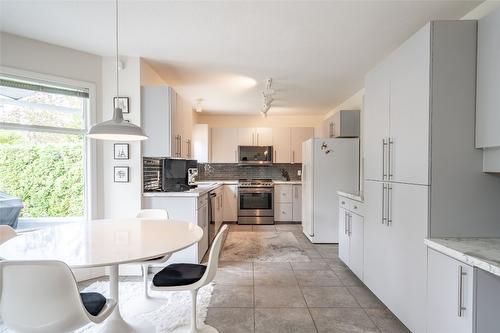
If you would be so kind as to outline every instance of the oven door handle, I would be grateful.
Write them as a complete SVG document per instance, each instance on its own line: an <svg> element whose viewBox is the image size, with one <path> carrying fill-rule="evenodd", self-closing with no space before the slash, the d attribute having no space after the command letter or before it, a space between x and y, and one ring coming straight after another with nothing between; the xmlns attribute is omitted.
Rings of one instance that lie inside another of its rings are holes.
<svg viewBox="0 0 500 333"><path fill-rule="evenodd" d="M263 188L239 188L239 193L273 193L273 189Z"/></svg>

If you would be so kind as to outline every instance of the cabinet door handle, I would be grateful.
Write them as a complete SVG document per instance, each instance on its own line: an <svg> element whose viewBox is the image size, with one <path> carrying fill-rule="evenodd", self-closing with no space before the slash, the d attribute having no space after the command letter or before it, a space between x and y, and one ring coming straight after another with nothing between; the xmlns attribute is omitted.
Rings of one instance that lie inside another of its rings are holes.
<svg viewBox="0 0 500 333"><path fill-rule="evenodd" d="M255 137L254 139L255 134L253 132L252 135L252 145L255 145Z"/></svg>
<svg viewBox="0 0 500 333"><path fill-rule="evenodd" d="M385 209L386 207L385 201L386 191L387 186L384 182L383 186L382 197L382 216L381 223L384 224L385 224L386 220L385 211L387 210Z"/></svg>
<svg viewBox="0 0 500 333"><path fill-rule="evenodd" d="M458 317L462 317L463 313L466 309L467 308L463 306L463 277L468 274L463 270L463 266L459 265L458 268Z"/></svg>
<svg viewBox="0 0 500 333"><path fill-rule="evenodd" d="M348 215L347 224L347 233L350 237L352 234L352 215L350 214Z"/></svg>
<svg viewBox="0 0 500 333"><path fill-rule="evenodd" d="M256 141L257 147L259 144L259 133L256 134L257 139L257 143Z"/></svg>
<svg viewBox="0 0 500 333"><path fill-rule="evenodd" d="M388 178L390 181L393 177L393 154L394 140L391 138L389 138L388 141Z"/></svg>
<svg viewBox="0 0 500 333"><path fill-rule="evenodd" d="M295 163L295 151L292 151L292 163Z"/></svg>
<svg viewBox="0 0 500 333"><path fill-rule="evenodd" d="M277 158L277 152L275 148L274 153L274 162L276 162Z"/></svg>
<svg viewBox="0 0 500 333"><path fill-rule="evenodd" d="M392 186L393 185L389 184L387 186L387 226L392 226L392 221L393 223L392 216Z"/></svg>
<svg viewBox="0 0 500 333"><path fill-rule="evenodd" d="M347 234L347 212L344 212L344 234L348 235Z"/></svg>
<svg viewBox="0 0 500 333"><path fill-rule="evenodd" d="M382 176L382 180L386 180L387 175L386 170L386 156L387 140L388 139L384 138L382 140Z"/></svg>

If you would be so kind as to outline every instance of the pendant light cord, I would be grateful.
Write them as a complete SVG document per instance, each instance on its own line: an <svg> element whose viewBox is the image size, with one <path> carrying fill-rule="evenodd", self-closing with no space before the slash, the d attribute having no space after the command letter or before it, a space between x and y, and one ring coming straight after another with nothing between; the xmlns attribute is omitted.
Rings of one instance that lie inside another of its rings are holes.
<svg viewBox="0 0 500 333"><path fill-rule="evenodd" d="M118 35L118 0L115 0L115 31L116 51L116 97L120 97L119 92L119 64Z"/></svg>

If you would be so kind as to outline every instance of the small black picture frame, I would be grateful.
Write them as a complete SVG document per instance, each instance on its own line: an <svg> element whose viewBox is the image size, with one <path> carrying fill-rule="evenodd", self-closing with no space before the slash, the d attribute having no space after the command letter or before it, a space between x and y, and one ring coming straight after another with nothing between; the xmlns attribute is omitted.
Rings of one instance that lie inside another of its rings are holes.
<svg viewBox="0 0 500 333"><path fill-rule="evenodd" d="M114 146L114 159L117 160L128 160L129 158L129 144L127 143L115 143Z"/></svg>
<svg viewBox="0 0 500 333"><path fill-rule="evenodd" d="M129 167L127 166L115 166L114 169L114 182L117 183L128 183L129 181Z"/></svg>
<svg viewBox="0 0 500 333"><path fill-rule="evenodd" d="M113 100L113 107L116 108L118 107L122 109L122 113L125 114L126 114L130 113L129 108L129 98L127 97L114 97Z"/></svg>

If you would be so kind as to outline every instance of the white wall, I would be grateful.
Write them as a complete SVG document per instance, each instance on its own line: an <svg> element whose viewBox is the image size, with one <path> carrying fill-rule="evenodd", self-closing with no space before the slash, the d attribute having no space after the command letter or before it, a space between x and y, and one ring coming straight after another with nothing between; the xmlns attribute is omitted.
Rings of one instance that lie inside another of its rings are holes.
<svg viewBox="0 0 500 333"><path fill-rule="evenodd" d="M130 142L129 160L114 160L113 155L113 145L117 142L107 141L103 141L102 148L103 196L103 217L108 218L134 216L141 207L141 188L142 184L141 177L141 146L140 142ZM140 59L137 57L121 57L120 60L124 63L124 67L120 72L120 96L128 97L130 113L124 115L124 118L139 126L140 124L141 115L140 82L141 78L140 69ZM113 97L116 96L116 62L114 57L102 57L102 108L103 119L111 119L113 111ZM114 183L114 166L129 166L129 183Z"/></svg>
<svg viewBox="0 0 500 333"><path fill-rule="evenodd" d="M140 82L141 86L148 85L167 85L165 81L163 79L149 64L146 60L141 58L140 61Z"/></svg>

